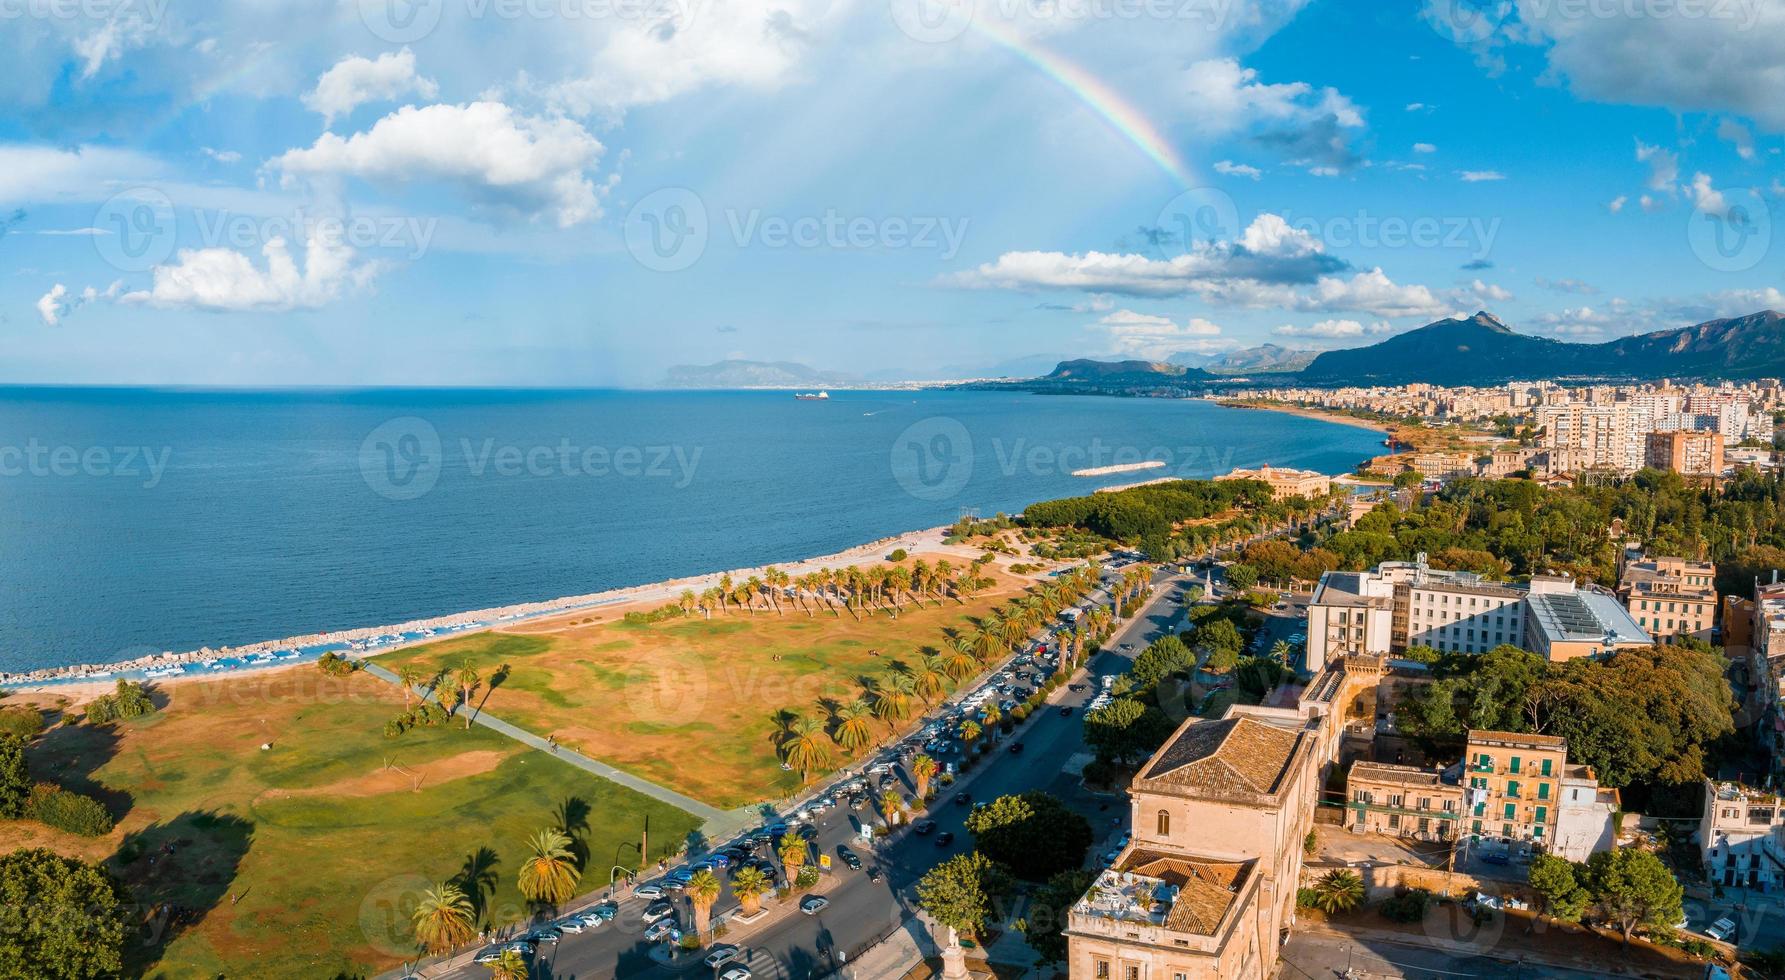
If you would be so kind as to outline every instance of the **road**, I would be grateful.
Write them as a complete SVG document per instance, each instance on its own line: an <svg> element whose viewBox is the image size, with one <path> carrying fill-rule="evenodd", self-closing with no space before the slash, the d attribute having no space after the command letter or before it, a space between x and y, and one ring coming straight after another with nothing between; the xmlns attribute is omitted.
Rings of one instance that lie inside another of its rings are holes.
<svg viewBox="0 0 1785 980"><path fill-rule="evenodd" d="M746 963L756 977L802 979L832 971L839 953L851 959L902 925L915 909L915 884L924 873L945 858L972 850L972 838L962 825L970 808L953 800L962 791L979 801L1037 788L1047 789L1090 817L1099 840L1126 822L1127 804L1119 798L1091 796L1062 770L1073 756L1087 751L1082 730L1083 705L1094 695L1095 681L1076 693L1063 686L1027 727L1004 739L993 756L969 774L964 783L939 795L928 816L938 824L937 834L921 836L903 832L870 849L857 843L854 826L868 811L836 807L823 816L815 852L835 856L839 845L847 844L864 859L864 871L850 871L838 861L814 890L832 903L818 915L783 914L764 925L734 928L724 940L744 947ZM624 899L613 922L541 947L533 974L541 978L658 977L689 975L686 969L672 969L651 960L640 916L645 900ZM1088 666L1091 676L1126 671L1134 652L1120 649L1128 643L1137 651L1168 628L1182 628L1176 594L1191 578L1162 572L1155 575L1155 594L1139 614L1123 625ZM488 977L485 967L468 965L445 975L460 980ZM715 907L716 914L736 908L728 892ZM942 830L954 833L952 845L939 848L935 843ZM677 899L682 923L690 921L686 900ZM877 866L884 874L879 882L870 881L866 869ZM1013 739L1025 743L1021 756L1007 752ZM1060 715L1061 705L1073 708L1070 717ZM702 966L691 975L710 975Z"/></svg>
<svg viewBox="0 0 1785 980"><path fill-rule="evenodd" d="M1570 969L1552 964L1526 964L1515 953L1505 956L1458 954L1418 943L1372 939L1362 940L1304 931L1296 933L1282 949L1275 976L1276 980L1341 980L1348 968L1361 980L1388 978L1417 978L1421 980L1463 980L1467 978L1522 980L1539 977L1561 980L1591 980L1604 977L1605 973Z"/></svg>

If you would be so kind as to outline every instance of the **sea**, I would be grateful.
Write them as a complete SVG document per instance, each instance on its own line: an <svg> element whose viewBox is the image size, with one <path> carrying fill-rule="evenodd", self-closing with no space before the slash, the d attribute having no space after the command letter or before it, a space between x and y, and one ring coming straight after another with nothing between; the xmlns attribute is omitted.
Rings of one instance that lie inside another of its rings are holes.
<svg viewBox="0 0 1785 980"><path fill-rule="evenodd" d="M1203 400L1068 396L985 390L843 391L808 400L787 392L653 392L598 390L218 390L0 387L0 671L120 661L163 650L182 651L399 622L819 555L960 518L1018 511L1029 503L1160 477L1203 478L1264 463L1342 473L1380 450L1381 436L1372 430L1268 411L1226 408ZM1144 461L1164 465L1087 477L1074 472Z"/></svg>

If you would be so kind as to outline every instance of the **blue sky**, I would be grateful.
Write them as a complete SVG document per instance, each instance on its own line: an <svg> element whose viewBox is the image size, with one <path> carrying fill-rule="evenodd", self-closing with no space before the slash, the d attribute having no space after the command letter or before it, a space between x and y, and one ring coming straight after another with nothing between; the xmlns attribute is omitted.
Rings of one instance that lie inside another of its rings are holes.
<svg viewBox="0 0 1785 980"><path fill-rule="evenodd" d="M0 6L0 383L650 385L671 365L742 356L883 377L987 371L1033 355L1160 357L1270 343L1319 348L1365 344L1444 316L1487 308L1520 331L1588 341L1784 306L1785 249L1772 227L1785 203L1785 4L1776 0L1439 0L1361 4L1322 0L320 0L180 6L161 0L12 0Z"/></svg>

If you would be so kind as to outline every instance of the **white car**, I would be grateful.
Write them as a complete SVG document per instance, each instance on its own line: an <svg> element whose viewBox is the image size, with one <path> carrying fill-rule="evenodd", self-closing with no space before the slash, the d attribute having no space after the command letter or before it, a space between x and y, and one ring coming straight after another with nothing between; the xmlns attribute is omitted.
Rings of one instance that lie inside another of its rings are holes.
<svg viewBox="0 0 1785 980"><path fill-rule="evenodd" d="M1705 935L1714 940L1727 943L1736 931L1736 922L1729 917L1725 916L1719 918L1705 930Z"/></svg>
<svg viewBox="0 0 1785 980"><path fill-rule="evenodd" d="M711 947L709 954L704 958L704 962L708 968L716 968L721 965L737 958L739 954L739 948L731 944L718 944Z"/></svg>
<svg viewBox="0 0 1785 980"><path fill-rule="evenodd" d="M740 964L733 964L720 973L718 980L752 980L753 975L747 966Z"/></svg>
<svg viewBox="0 0 1785 980"><path fill-rule="evenodd" d="M665 893L664 889L659 883L649 883L640 886L632 893L637 897L647 899L658 899L663 897Z"/></svg>

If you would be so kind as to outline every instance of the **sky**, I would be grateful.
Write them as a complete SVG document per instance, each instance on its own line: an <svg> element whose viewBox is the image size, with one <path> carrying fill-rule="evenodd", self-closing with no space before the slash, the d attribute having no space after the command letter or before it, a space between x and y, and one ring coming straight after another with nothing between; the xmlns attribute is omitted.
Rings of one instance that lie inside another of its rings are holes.
<svg viewBox="0 0 1785 980"><path fill-rule="evenodd" d="M1785 242L1773 242L1785 195L1785 0L389 0L0 0L0 384L651 386L670 365L777 359L878 379L1010 373L1057 356L1161 358L1270 344L1319 349L1364 345L1444 317L1487 310L1518 331L1586 342L1785 306Z"/></svg>

